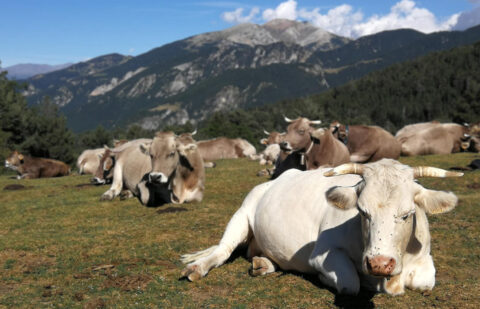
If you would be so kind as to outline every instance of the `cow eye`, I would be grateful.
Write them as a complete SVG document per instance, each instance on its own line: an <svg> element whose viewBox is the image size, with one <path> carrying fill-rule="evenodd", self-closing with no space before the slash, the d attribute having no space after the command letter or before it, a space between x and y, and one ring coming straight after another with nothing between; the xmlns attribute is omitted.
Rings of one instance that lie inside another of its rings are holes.
<svg viewBox="0 0 480 309"><path fill-rule="evenodd" d="M298 132L300 135L304 135L305 134L305 130L300 130Z"/></svg>
<svg viewBox="0 0 480 309"><path fill-rule="evenodd" d="M167 157L173 157L175 155L175 151L173 151L167 155L169 156Z"/></svg>
<svg viewBox="0 0 480 309"><path fill-rule="evenodd" d="M405 221L416 211L410 211L410 212L405 214L399 217L404 221Z"/></svg>

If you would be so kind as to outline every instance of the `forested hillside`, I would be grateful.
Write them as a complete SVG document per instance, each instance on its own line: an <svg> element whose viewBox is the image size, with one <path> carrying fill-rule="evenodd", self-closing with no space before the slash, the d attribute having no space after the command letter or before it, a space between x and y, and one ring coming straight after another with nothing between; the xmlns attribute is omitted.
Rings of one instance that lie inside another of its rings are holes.
<svg viewBox="0 0 480 309"><path fill-rule="evenodd" d="M323 120L325 124L335 120L351 124L373 124L381 126L393 132L407 124L432 120L460 122L480 122L480 41L476 44L453 49L449 51L433 53L415 60L395 65L381 71L372 73L358 80L315 96L285 101L259 108L221 113L217 113L201 125L200 134L207 136L225 135L230 136L243 136L256 143L263 134L263 129L272 130L283 130L286 126L282 115L292 118L302 116Z"/></svg>

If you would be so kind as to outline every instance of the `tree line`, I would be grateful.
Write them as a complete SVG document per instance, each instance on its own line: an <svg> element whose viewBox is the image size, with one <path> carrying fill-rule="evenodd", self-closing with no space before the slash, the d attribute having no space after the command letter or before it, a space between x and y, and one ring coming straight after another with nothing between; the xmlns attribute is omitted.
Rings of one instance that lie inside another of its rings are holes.
<svg viewBox="0 0 480 309"><path fill-rule="evenodd" d="M220 136L245 138L259 148L259 141L264 135L263 130L284 131L286 124L283 119L283 115L292 118L303 116L313 119L321 119L326 124L334 120L349 124L379 125L393 133L407 124L435 120L443 122L471 123L480 121L480 42L472 45L456 48L449 51L433 53L415 60L391 66L383 70L371 73L360 79L316 95L278 102L274 104L244 110L240 109L214 113L206 120L195 126L191 124L164 127L162 130L172 130L178 134L198 129L197 140ZM57 106L47 97L37 106L29 107L22 93L27 86L8 79L4 71L0 75L0 159L4 160L10 151L15 149L36 156L58 159L72 164L82 149L102 147L104 144L111 145L113 139L132 139L142 137L152 137L155 132L145 130L137 125L110 130L100 127L77 135L68 130L65 117L60 114Z"/></svg>

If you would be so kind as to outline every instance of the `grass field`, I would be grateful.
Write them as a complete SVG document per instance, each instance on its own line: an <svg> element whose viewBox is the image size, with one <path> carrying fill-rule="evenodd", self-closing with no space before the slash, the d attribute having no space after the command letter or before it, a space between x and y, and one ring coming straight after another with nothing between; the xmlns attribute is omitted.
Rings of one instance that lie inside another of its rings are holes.
<svg viewBox="0 0 480 309"><path fill-rule="evenodd" d="M212 271L203 279L194 283L179 279L183 266L179 261L179 255L206 248L218 242L228 221L252 187L267 179L254 176L260 168L258 163L245 160L228 160L219 162L216 168L207 170L206 194L203 202L183 205L167 205L157 208L145 208L135 199L100 202L99 197L108 187L89 186L89 176L72 176L61 178L16 181L5 175L0 176L0 308L33 307L95 308L100 307L130 308L185 307L255 308L278 307L303 308L358 307L407 308L430 307L453 308L479 308L480 301L480 172L467 172L463 178L437 179L422 179L421 183L427 188L454 191L459 198L459 206L450 213L429 217L432 240L432 252L437 272L435 289L428 293L407 290L405 295L396 297L365 292L356 297L337 296L320 284L315 277L282 272L255 278L248 275L249 264L240 251L225 265ZM402 162L411 165L430 165L439 167L464 166L479 155L471 154L402 158ZM20 184L26 187L19 190L4 190L13 184Z"/></svg>

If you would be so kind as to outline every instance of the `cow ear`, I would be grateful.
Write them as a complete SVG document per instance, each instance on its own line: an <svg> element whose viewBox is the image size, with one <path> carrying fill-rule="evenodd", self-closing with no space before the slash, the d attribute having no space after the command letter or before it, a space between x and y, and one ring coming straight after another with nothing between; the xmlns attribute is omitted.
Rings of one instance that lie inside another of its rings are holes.
<svg viewBox="0 0 480 309"><path fill-rule="evenodd" d="M267 145L268 142L266 138L262 138L260 141L261 144Z"/></svg>
<svg viewBox="0 0 480 309"><path fill-rule="evenodd" d="M329 189L326 193L326 197L328 202L337 208L345 210L350 209L356 207L358 197L360 193L364 186L364 182L362 181L354 186L348 186L344 187L336 186Z"/></svg>
<svg viewBox="0 0 480 309"><path fill-rule="evenodd" d="M151 143L141 143L139 146L142 153L143 153L148 156L150 155L150 149Z"/></svg>
<svg viewBox="0 0 480 309"><path fill-rule="evenodd" d="M421 187L421 188L414 198L415 203L420 207L425 210L426 213L431 214L438 214L447 212L452 210L456 207L458 200L455 194L451 192L431 190Z"/></svg>
<svg viewBox="0 0 480 309"><path fill-rule="evenodd" d="M181 144L177 145L177 150L179 151L180 155L185 156L187 155L187 152L193 151L197 149L197 145L195 143L191 143L186 145Z"/></svg>

